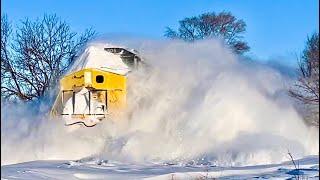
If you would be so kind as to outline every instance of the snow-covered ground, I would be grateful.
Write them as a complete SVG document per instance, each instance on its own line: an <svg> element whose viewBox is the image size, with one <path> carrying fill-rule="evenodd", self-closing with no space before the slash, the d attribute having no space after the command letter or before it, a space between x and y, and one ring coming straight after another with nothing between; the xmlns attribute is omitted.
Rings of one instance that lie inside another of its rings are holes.
<svg viewBox="0 0 320 180"><path fill-rule="evenodd" d="M206 165L157 164L132 164L96 159L87 159L76 161L35 161L3 166L1 168L2 179L28 179L32 180L39 179L209 179L213 178L226 179L288 179L297 177L305 179L319 179L319 163L318 156L309 156L295 161L298 166L299 163L299 169L296 169L291 161L284 162L280 164L273 164L252 166L232 167L221 167Z"/></svg>

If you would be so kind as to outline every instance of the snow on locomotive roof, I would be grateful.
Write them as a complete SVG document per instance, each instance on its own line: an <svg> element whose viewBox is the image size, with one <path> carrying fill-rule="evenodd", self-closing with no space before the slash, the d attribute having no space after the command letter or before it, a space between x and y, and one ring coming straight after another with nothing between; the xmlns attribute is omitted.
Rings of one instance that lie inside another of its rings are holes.
<svg viewBox="0 0 320 180"><path fill-rule="evenodd" d="M84 69L89 68L93 68L114 73L124 75L131 71L131 69L128 64L123 61L125 57L137 58L140 62L141 60L138 54L140 54L136 50L127 48L122 46L117 46L110 44L95 43L91 43L82 51L78 55L75 61L71 66L67 74L68 74Z"/></svg>

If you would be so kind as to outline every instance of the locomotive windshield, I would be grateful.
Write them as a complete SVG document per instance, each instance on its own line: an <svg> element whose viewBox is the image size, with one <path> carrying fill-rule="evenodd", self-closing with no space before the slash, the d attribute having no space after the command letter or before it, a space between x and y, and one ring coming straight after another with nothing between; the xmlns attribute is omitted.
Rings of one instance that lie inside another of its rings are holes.
<svg viewBox="0 0 320 180"><path fill-rule="evenodd" d="M104 48L104 50L106 50L108 52L119 55L122 60L125 64L131 68L137 68L141 60L136 54L129 51L125 49L121 48Z"/></svg>

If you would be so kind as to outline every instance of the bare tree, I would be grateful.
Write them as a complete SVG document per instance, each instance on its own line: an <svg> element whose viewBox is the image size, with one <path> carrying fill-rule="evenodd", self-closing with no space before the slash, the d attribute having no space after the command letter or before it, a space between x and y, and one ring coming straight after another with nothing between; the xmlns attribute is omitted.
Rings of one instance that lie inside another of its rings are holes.
<svg viewBox="0 0 320 180"><path fill-rule="evenodd" d="M16 73L14 66L14 62L12 61L11 46L9 41L11 37L12 32L12 28L10 23L8 20L7 15L2 15L1 18L1 92L5 92L6 96L10 96L15 95L19 97L21 99L26 99L22 93L22 89L21 89L17 78ZM3 86L3 84L5 84L8 86Z"/></svg>
<svg viewBox="0 0 320 180"><path fill-rule="evenodd" d="M310 37L308 37L307 41L306 46L301 56L298 60L299 70L299 78L294 87L289 90L290 95L304 103L310 111L312 117L308 117L309 121L314 125L319 126L319 68L319 33L315 33Z"/></svg>
<svg viewBox="0 0 320 180"><path fill-rule="evenodd" d="M23 100L31 100L43 96L47 89L54 86L73 60L78 50L89 40L95 35L95 32L90 29L85 31L81 36L71 31L70 26L55 15L44 15L43 19L38 19L34 21L26 19L18 26L12 42L9 42L10 38L11 27L6 16L1 17L1 36L1 49L1 75L3 76L1 84L1 96L7 98L17 98Z"/></svg>
<svg viewBox="0 0 320 180"><path fill-rule="evenodd" d="M250 49L246 42L242 41L242 35L246 30L246 25L244 21L236 19L230 12L222 12L217 15L213 12L211 13L206 13L199 16L188 18L182 19L184 20L179 21L179 27L177 31L167 27L165 34L166 37L173 39L180 39L191 42L197 40L213 37L218 37L224 39L225 43L231 47L236 53L241 54L247 51Z"/></svg>

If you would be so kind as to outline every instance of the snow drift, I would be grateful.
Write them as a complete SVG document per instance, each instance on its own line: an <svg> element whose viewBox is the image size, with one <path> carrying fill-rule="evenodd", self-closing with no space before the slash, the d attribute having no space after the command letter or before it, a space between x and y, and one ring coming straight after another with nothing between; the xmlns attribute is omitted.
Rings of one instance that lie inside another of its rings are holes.
<svg viewBox="0 0 320 180"><path fill-rule="evenodd" d="M286 87L291 80L269 67L240 59L234 55L218 41L214 40L201 41L191 44L177 41L128 40L119 39L111 42L138 50L150 67L129 74L128 81L128 101L129 107L126 117L115 122L105 121L95 128L84 129L74 132L68 132L63 126L62 122L50 120L42 111L29 114L31 109L50 107L43 101L36 107L28 105L14 105L6 104L3 108L4 115L1 116L2 126L2 146L1 153L2 165L7 164L33 160L70 159L76 159L91 156L104 159L135 162L164 162L188 164L243 165L249 165L280 162L288 159L287 154L288 150L297 158L307 155L318 153L318 139L317 130L311 129L305 125L293 106L292 100L287 96ZM105 41L101 40L87 46L97 46Z"/></svg>

